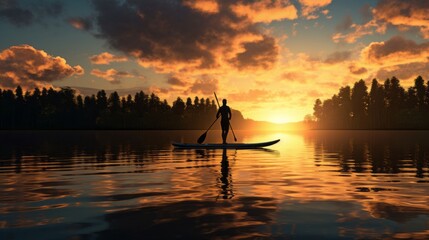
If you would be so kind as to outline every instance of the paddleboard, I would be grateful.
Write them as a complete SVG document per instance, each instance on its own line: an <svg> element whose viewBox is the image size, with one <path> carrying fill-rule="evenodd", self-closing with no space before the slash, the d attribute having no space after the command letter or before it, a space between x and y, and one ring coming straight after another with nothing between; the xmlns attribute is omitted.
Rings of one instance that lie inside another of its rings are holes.
<svg viewBox="0 0 429 240"><path fill-rule="evenodd" d="M238 143L218 144L212 143L204 144L184 143L172 143L172 144L175 148L190 149L249 149L266 147L277 143L281 140L277 138L277 140L265 142L255 143Z"/></svg>

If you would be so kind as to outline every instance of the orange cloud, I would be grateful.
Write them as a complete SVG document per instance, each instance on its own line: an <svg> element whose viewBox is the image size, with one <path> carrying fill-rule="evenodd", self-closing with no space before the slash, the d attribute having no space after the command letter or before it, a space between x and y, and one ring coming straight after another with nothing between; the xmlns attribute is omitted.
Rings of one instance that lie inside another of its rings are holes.
<svg viewBox="0 0 429 240"><path fill-rule="evenodd" d="M375 32L382 34L386 33L387 25L390 24L397 27L401 31L406 31L412 28L418 28L423 38L429 39L429 20L427 16L429 11L429 1L411 0L381 0L374 9L369 9L371 8L364 9L365 18L368 18L369 13L372 13L373 19L362 25L350 23L346 29L336 29L339 30L352 30L348 33L337 33L332 36L332 40L337 43L339 42L354 43L358 39L364 36L373 34Z"/></svg>
<svg viewBox="0 0 429 240"><path fill-rule="evenodd" d="M418 44L412 40L408 40L400 36L396 36L384 42L374 42L362 50L361 57L362 55L363 60L370 64L375 64L385 66L393 65L410 63L415 62L428 62L429 50L429 42Z"/></svg>
<svg viewBox="0 0 429 240"><path fill-rule="evenodd" d="M214 13L218 13L219 11L219 5L217 1L215 0L184 0L183 3L186 6L202 12L211 14Z"/></svg>
<svg viewBox="0 0 429 240"><path fill-rule="evenodd" d="M200 79L197 79L189 89L188 88L187 95L190 91L190 93L201 93L206 95L210 95L217 91L219 82L217 79L211 78L210 78L206 76Z"/></svg>
<svg viewBox="0 0 429 240"><path fill-rule="evenodd" d="M425 39L429 39L429 20L428 16L429 10L429 2L420 0L381 0L378 4L374 10L374 16L376 20L386 22L396 26L403 27L415 27L419 28L422 35Z"/></svg>
<svg viewBox="0 0 429 240"><path fill-rule="evenodd" d="M69 24L73 26L75 28L81 30L88 30L92 29L92 23L91 19L87 18L78 17L76 18L71 18L67 20Z"/></svg>
<svg viewBox="0 0 429 240"><path fill-rule="evenodd" d="M249 3L240 2L232 6L232 10L239 16L246 16L253 22L260 22L269 23L273 21L281 20L286 19L295 19L298 17L297 13L297 9L289 1L285 1L275 0L276 1L268 0L262 0Z"/></svg>
<svg viewBox="0 0 429 240"><path fill-rule="evenodd" d="M102 54L96 55L91 56L90 59L92 64L105 65L109 64L112 62L121 62L128 61L128 58L124 56L116 56L107 52L103 52Z"/></svg>
<svg viewBox="0 0 429 240"><path fill-rule="evenodd" d="M376 21L377 20L372 20L363 25L354 24L350 24L349 28L352 30L350 33L337 33L332 36L332 40L336 43L341 42L352 43L356 42L356 40L364 36L369 35L374 33L374 31L383 34L386 32L387 26L385 23L381 23Z"/></svg>
<svg viewBox="0 0 429 240"><path fill-rule="evenodd" d="M73 67L67 64L66 60L60 56L54 57L46 53L45 51L36 49L29 45L21 45L19 46L13 46L0 52L0 79L2 79L0 86L7 88L13 88L20 84L24 88L43 87L49 83L60 80L73 75L80 75L84 73L84 71L82 67L78 65Z"/></svg>
<svg viewBox="0 0 429 240"><path fill-rule="evenodd" d="M310 19L314 19L318 18L318 16L315 12L319 9L328 6L330 3L331 5L332 0L299 0L300 3L302 7L302 14L305 18ZM321 12L326 15L327 13L325 12Z"/></svg>
<svg viewBox="0 0 429 240"><path fill-rule="evenodd" d="M228 99L234 102L236 102L259 101L257 102L265 101L268 99L272 98L273 93L270 91L263 89L251 89L246 92L244 92L232 93L228 95Z"/></svg>
<svg viewBox="0 0 429 240"><path fill-rule="evenodd" d="M118 71L112 68L105 71L104 71L97 69L93 69L91 72L91 74L97 77L102 78L114 84L118 84L122 78L134 78L132 77L138 78L142 78L142 76L140 76L126 72L127 71Z"/></svg>

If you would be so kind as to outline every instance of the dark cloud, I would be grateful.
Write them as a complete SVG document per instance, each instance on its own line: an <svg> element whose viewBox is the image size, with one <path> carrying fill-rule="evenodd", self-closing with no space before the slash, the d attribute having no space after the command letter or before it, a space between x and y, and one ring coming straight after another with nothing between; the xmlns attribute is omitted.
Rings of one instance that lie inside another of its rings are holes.
<svg viewBox="0 0 429 240"><path fill-rule="evenodd" d="M407 58L411 61L414 59L423 60L426 55L427 58L427 53L429 53L429 42L418 44L412 40L406 39L400 36L395 36L390 39L384 42L379 42L371 43L363 52L366 59L371 62L383 61L387 62L393 58L397 59L402 58Z"/></svg>
<svg viewBox="0 0 429 240"><path fill-rule="evenodd" d="M241 70L246 69L267 69L272 68L277 59L278 51L274 38L265 36L261 41L245 43L244 46L245 51L241 53L237 54L237 56L231 60L234 66Z"/></svg>
<svg viewBox="0 0 429 240"><path fill-rule="evenodd" d="M236 15L231 9L231 1L217 1L218 10L208 13L189 6L178 0L147 0L143 1L131 0L120 1L110 0L93 0L96 12L96 21L98 25L99 37L106 39L110 46L127 54L136 57L141 65L154 68L159 71L169 72L176 71L187 71L218 68L225 62L241 68L260 65L264 67L272 66L273 58L267 56L273 54L278 54L276 45L273 39L259 32L257 26L245 17ZM260 62L256 64L257 56L261 56ZM245 52L240 51L244 46ZM264 39L258 41L254 39Z"/></svg>
<svg viewBox="0 0 429 240"><path fill-rule="evenodd" d="M187 85L186 82L177 77L171 76L170 76L167 81L170 85L178 86L182 86L182 87Z"/></svg>
<svg viewBox="0 0 429 240"><path fill-rule="evenodd" d="M36 2L38 3L32 3L31 8L36 14L39 18L44 17L56 17L60 16L63 11L64 6L62 2L58 1L53 1L55 2L49 1L40 1L40 0Z"/></svg>
<svg viewBox="0 0 429 240"><path fill-rule="evenodd" d="M352 52L350 51L338 51L340 52L335 52L329 55L328 56L325 61L325 63L332 64L343 62L350 59Z"/></svg>
<svg viewBox="0 0 429 240"><path fill-rule="evenodd" d="M19 27L22 26L30 25L33 21L35 17L34 15L30 10L21 8L15 0L4 0L0 2L0 19L3 19L8 21L12 24Z"/></svg>
<svg viewBox="0 0 429 240"><path fill-rule="evenodd" d="M75 28L81 30L91 30L93 26L93 20L89 17L77 17L73 18L70 18L66 21Z"/></svg>
<svg viewBox="0 0 429 240"><path fill-rule="evenodd" d="M354 65L350 65L349 68L350 73L357 75L360 75L368 72L368 70L364 67L359 67Z"/></svg>
<svg viewBox="0 0 429 240"><path fill-rule="evenodd" d="M0 72L1 86L11 88L20 85L25 88L31 88L42 85L69 77L75 74L80 75L85 71L78 65L73 67L67 64L65 59L60 57L54 57L41 50L35 49L34 47L27 45L22 45L20 46L13 46L0 52Z"/></svg>
<svg viewBox="0 0 429 240"><path fill-rule="evenodd" d="M41 1L33 2L24 7L22 3L18 0L2 0L0 3L0 19L6 20L10 23L18 27L27 26L33 23L42 21L45 17L58 17L62 13L63 9L63 4L59 1L52 2L50 1Z"/></svg>
<svg viewBox="0 0 429 240"><path fill-rule="evenodd" d="M338 32L345 31L349 30L353 24L353 21L351 16L350 15L346 15L348 16L345 16L341 22L336 26L336 29Z"/></svg>

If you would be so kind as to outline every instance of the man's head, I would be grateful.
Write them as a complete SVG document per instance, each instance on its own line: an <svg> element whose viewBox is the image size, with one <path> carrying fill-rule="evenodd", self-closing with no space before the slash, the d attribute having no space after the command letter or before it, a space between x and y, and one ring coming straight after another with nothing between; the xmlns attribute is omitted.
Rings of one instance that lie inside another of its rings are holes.
<svg viewBox="0 0 429 240"><path fill-rule="evenodd" d="M227 104L227 100L225 99L222 100L224 106L225 105Z"/></svg>

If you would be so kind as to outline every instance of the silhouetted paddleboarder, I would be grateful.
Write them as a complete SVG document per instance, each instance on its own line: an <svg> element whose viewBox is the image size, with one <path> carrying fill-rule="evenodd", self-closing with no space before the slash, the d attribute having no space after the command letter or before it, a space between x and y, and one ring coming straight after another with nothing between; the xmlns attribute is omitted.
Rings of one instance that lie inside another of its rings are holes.
<svg viewBox="0 0 429 240"><path fill-rule="evenodd" d="M232 117L231 110L229 106L227 106L227 101L228 100L224 99L222 100L223 104L219 109L216 115L216 116L218 119L220 115L221 117L221 122L222 134L223 144L227 144L227 142L226 141L229 130L229 125L230 127L229 121L230 121Z"/></svg>

